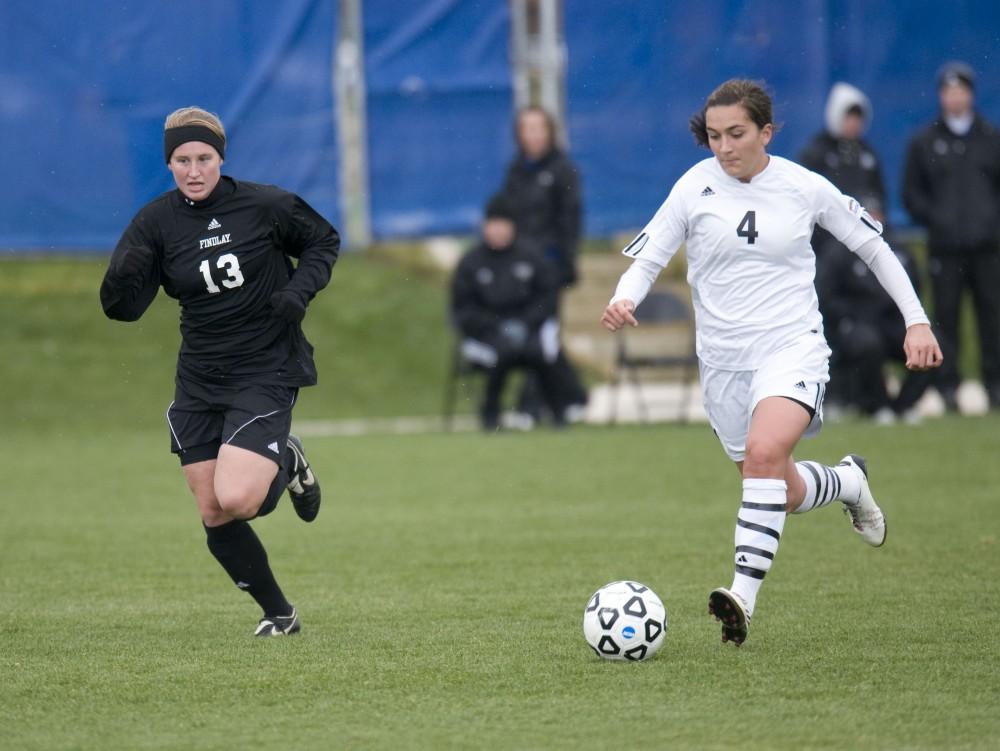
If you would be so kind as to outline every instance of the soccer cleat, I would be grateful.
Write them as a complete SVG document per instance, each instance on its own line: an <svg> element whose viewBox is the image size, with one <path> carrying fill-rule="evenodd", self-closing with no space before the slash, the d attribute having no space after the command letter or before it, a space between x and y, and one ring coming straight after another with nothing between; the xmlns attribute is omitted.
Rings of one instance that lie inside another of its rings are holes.
<svg viewBox="0 0 1000 751"><path fill-rule="evenodd" d="M861 490L859 500L853 503L844 500L844 512L850 517L853 528L867 544L878 547L884 544L886 536L886 522L882 511L875 501L870 490L866 462L863 457L855 455L847 455L837 466L850 466L855 468L859 475Z"/></svg>
<svg viewBox="0 0 1000 751"><path fill-rule="evenodd" d="M254 633L255 636L262 637L269 637L289 635L297 633L301 630L301 625L297 615L297 610L293 607L292 613L287 616L266 616L261 619Z"/></svg>
<svg viewBox="0 0 1000 751"><path fill-rule="evenodd" d="M321 493L319 484L306 459L301 439L293 435L289 435L287 443L288 451L292 454L293 462L290 473L291 476L287 486L295 511L300 518L307 522L313 521L318 514L321 501Z"/></svg>
<svg viewBox="0 0 1000 751"><path fill-rule="evenodd" d="M710 593L709 600L709 613L722 623L722 642L732 641L736 646L740 646L746 639L748 632L750 617L746 609L746 605L740 596L724 588L717 588Z"/></svg>

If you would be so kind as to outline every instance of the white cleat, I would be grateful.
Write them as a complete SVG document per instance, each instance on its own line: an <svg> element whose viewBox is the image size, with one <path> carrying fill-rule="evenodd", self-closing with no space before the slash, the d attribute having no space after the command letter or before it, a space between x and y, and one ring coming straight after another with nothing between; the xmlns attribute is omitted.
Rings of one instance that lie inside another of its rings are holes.
<svg viewBox="0 0 1000 751"><path fill-rule="evenodd" d="M853 503L844 501L844 512L850 517L853 528L862 538L865 542L874 547L878 547L884 544L886 536L886 522L882 511L874 499L870 490L867 471L867 466L864 458L856 455L847 455L837 466L849 466L854 468L859 476L861 490L859 500Z"/></svg>

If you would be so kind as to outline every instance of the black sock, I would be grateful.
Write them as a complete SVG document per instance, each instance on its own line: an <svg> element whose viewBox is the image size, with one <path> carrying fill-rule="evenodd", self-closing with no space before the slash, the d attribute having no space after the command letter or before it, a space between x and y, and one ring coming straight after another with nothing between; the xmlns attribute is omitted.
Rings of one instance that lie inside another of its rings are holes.
<svg viewBox="0 0 1000 751"><path fill-rule="evenodd" d="M285 598L273 576L265 549L250 525L245 520L234 520L219 526L206 528L208 548L239 588L249 593L262 608L266 616L289 615L292 611L292 607Z"/></svg>
<svg viewBox="0 0 1000 751"><path fill-rule="evenodd" d="M283 468L279 468L278 472L269 488L268 492L257 513L254 518L266 516L275 509L288 484L289 478L287 471Z"/></svg>

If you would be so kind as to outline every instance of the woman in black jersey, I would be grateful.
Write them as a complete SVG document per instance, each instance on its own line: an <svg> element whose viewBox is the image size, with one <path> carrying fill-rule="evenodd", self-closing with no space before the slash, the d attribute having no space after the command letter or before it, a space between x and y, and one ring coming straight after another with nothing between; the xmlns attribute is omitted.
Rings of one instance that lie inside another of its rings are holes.
<svg viewBox="0 0 1000 751"><path fill-rule="evenodd" d="M321 500L319 484L304 455L301 442L290 434L291 413L299 387L317 383L311 346L300 327L309 301L327 284L340 247L337 231L299 197L276 187L240 181L221 175L226 139L220 118L200 108L179 109L166 118L163 155L178 187L144 205L128 226L115 248L99 294L107 317L130 322L139 319L161 288L180 303L182 340L177 365L175 396L166 413L173 453L177 453L206 530L208 548L239 588L248 592L264 610L254 634L264 637L299 632L298 612L285 598L272 574L265 549L247 521L272 511L287 486L296 513L307 522L316 518Z"/></svg>

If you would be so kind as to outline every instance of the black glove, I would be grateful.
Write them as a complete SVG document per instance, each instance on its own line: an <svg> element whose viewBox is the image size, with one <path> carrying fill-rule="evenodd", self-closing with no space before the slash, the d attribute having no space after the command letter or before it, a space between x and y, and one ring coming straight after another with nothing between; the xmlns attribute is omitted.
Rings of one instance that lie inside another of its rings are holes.
<svg viewBox="0 0 1000 751"><path fill-rule="evenodd" d="M273 310L273 315L291 324L299 324L304 317L306 309L306 303L302 301L301 296L294 291L286 288L273 293L270 299L270 304Z"/></svg>
<svg viewBox="0 0 1000 751"><path fill-rule="evenodd" d="M527 341L529 333L528 326L523 321L516 319L508 319L501 321L499 328L500 335L507 344L512 348L518 350L522 349Z"/></svg>

